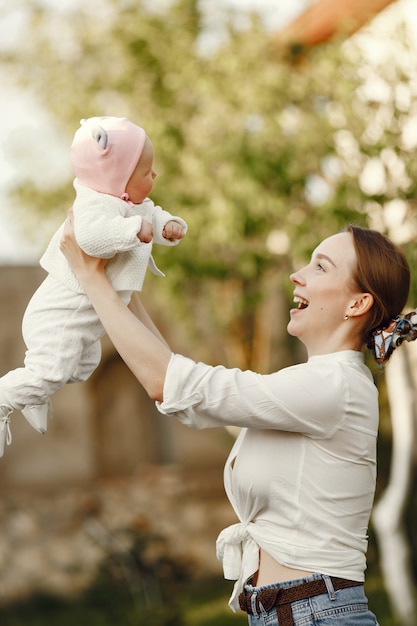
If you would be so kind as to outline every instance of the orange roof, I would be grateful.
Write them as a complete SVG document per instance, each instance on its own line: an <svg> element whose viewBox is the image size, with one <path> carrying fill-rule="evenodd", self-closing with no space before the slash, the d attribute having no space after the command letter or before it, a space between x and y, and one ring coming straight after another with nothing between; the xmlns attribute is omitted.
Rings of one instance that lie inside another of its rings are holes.
<svg viewBox="0 0 417 626"><path fill-rule="evenodd" d="M302 14L273 37L276 43L297 44L307 46L313 46L330 40L336 35L350 35L368 22L395 0L317 0Z"/></svg>

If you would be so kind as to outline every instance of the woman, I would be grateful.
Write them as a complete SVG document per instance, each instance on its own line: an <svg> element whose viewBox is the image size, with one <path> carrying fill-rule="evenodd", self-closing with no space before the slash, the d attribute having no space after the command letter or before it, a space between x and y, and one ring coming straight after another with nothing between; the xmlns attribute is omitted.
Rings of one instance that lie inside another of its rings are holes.
<svg viewBox="0 0 417 626"><path fill-rule="evenodd" d="M87 258L75 244L70 218L60 247L85 290L114 345L161 412L195 428L235 425L242 428L225 466L225 488L240 522L222 531L217 542L218 557L223 561L225 577L236 581L230 602L233 611L240 608L248 613L249 625L288 626L294 624L342 624L346 626L370 626L378 623L368 608L363 586L366 565L367 529L375 490L378 413L377 392L361 351L363 345L384 347L390 341L381 332L400 314L407 300L411 273L403 253L378 232L352 226L320 243L307 266L291 275L297 307L291 310L288 332L302 341L308 352L307 362L266 375L197 363L179 355L173 355L141 307L134 316L118 297L107 280L102 260ZM394 343L415 338L403 332ZM374 336L383 337L382 343L371 340Z"/></svg>

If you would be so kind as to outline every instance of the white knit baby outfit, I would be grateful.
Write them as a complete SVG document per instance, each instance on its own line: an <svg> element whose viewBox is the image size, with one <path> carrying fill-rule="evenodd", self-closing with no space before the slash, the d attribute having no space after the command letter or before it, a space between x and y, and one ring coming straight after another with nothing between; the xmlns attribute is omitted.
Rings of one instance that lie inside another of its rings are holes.
<svg viewBox="0 0 417 626"><path fill-rule="evenodd" d="M39 430L46 430L46 419L49 412L49 398L66 383L85 381L99 364L101 356L100 339L104 333L102 324L59 248L64 224L55 233L39 264L49 273L31 299L25 312L22 325L22 332L27 349L23 367L11 371L0 379L0 404L22 411L33 426ZM147 267L156 275L164 275L156 266L152 257L152 243L141 243L137 236L143 218L152 223L154 234L153 242L170 246L178 244L164 238L162 232L166 223L171 220L179 222L186 231L187 225L181 218L173 216L147 199L137 206L116 197L94 191L80 185L75 181L76 199L73 207L76 239L84 251L91 255L109 259L106 268L106 272L112 284L127 305L133 291L141 291Z"/></svg>

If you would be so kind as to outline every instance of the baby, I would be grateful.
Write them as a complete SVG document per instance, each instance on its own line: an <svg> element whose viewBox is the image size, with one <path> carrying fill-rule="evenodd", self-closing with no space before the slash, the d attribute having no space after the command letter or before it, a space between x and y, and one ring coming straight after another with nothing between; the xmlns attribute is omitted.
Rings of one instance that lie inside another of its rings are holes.
<svg viewBox="0 0 417 626"><path fill-rule="evenodd" d="M71 157L76 195L73 207L75 233L79 246L89 255L108 259L106 270L109 279L125 303L129 303L133 292L141 290L147 268L157 275L164 275L156 266L152 256L152 243L175 246L188 230L186 222L155 205L148 197L157 173L153 169L153 145L144 130L125 118L107 117L95 117L82 121L71 146ZM55 234L39 263L49 274L32 297L23 317L22 332L27 349L23 367L15 369L0 378L0 458L4 453L5 444L11 444L10 415L15 410L20 410L29 423L40 433L47 431L47 419L51 409L50 397L66 383L85 381L97 367L101 358L101 339L104 330L93 308L59 248L64 223Z"/></svg>

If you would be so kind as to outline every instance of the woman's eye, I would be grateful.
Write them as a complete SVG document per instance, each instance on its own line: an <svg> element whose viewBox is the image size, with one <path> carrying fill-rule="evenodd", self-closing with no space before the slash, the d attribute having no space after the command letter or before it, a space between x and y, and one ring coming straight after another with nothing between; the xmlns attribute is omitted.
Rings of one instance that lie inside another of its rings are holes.
<svg viewBox="0 0 417 626"><path fill-rule="evenodd" d="M317 268L321 271L325 271L324 267L319 263L318 265L317 263Z"/></svg>

